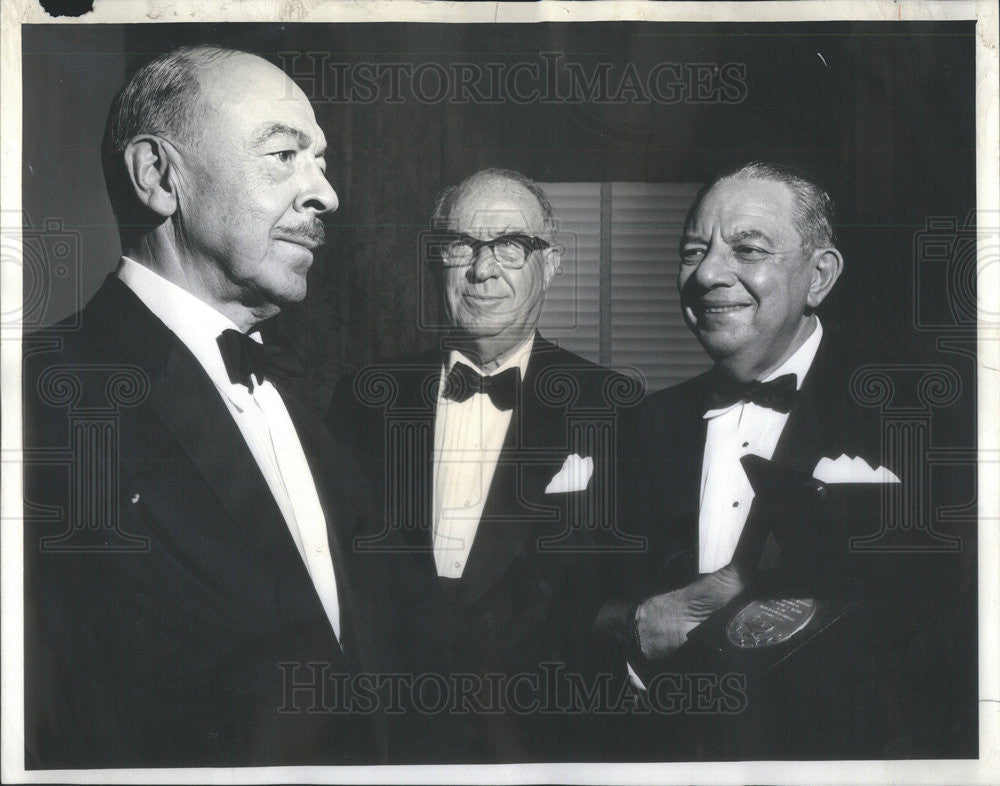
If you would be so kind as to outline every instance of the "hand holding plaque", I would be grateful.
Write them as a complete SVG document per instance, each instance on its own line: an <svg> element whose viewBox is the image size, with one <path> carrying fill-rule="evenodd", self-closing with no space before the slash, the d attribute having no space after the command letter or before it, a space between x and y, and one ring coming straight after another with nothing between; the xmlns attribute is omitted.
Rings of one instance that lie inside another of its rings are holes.
<svg viewBox="0 0 1000 786"><path fill-rule="evenodd" d="M691 584L678 590L651 597L639 605L636 611L636 622L642 656L651 661L669 656L686 642L688 633L742 592L745 585L736 565L730 564L719 570L701 577Z"/></svg>
<svg viewBox="0 0 1000 786"><path fill-rule="evenodd" d="M848 548L852 531L868 531L872 517L880 513L878 484L860 481L862 463L868 477L889 473L881 467L878 473L863 461L847 460L827 463L839 482L832 484L752 455L740 459L755 491L755 500L732 561L747 579L745 591L692 632L689 637L715 667L751 674L765 674L791 657L822 632L846 617L856 605L863 586L857 560Z"/></svg>

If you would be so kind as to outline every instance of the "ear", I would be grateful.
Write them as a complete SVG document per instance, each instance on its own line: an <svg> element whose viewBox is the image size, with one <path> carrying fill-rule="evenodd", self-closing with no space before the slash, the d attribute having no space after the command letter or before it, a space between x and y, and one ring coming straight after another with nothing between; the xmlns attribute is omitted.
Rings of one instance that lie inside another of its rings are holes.
<svg viewBox="0 0 1000 786"><path fill-rule="evenodd" d="M124 152L125 165L130 177L135 194L139 201L153 212L164 217L172 216L177 210L177 197L174 182L173 171L176 152L170 144L161 138L153 135L139 136L130 141Z"/></svg>
<svg viewBox="0 0 1000 786"><path fill-rule="evenodd" d="M812 271L812 278L807 298L807 303L810 308L817 308L832 289L842 271L843 261L841 254L836 248L815 249L811 259Z"/></svg>
<svg viewBox="0 0 1000 786"><path fill-rule="evenodd" d="M547 290L549 283L559 268L561 261L562 246L555 244L543 250L543 290Z"/></svg>

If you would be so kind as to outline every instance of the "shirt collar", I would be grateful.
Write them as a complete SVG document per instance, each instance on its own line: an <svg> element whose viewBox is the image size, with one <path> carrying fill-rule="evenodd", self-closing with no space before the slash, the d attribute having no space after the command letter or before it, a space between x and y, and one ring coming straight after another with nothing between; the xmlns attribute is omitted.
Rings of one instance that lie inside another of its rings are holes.
<svg viewBox="0 0 1000 786"><path fill-rule="evenodd" d="M226 316L181 287L168 280L151 269L123 255L115 273L155 316L167 326L193 354L217 388L241 409L249 403L250 394L246 387L230 380L217 343L218 336L226 329L240 330L236 324ZM252 339L262 342L259 330L249 334Z"/></svg>
<svg viewBox="0 0 1000 786"><path fill-rule="evenodd" d="M823 330L819 318L815 316L815 326L812 332L802 345L784 363L761 379L762 382L767 382L787 374L794 374L796 378L796 389L801 389L805 377L813 362L822 338ZM704 419L711 419L727 412L740 405L740 402L736 402L726 407L708 410L704 415Z"/></svg>
<svg viewBox="0 0 1000 786"><path fill-rule="evenodd" d="M454 349L450 351L444 372L449 373L455 363L460 361L469 366L482 376L496 375L510 368L519 367L521 371L521 377L524 378L534 341L534 332L499 366L487 375L480 366L458 350Z"/></svg>

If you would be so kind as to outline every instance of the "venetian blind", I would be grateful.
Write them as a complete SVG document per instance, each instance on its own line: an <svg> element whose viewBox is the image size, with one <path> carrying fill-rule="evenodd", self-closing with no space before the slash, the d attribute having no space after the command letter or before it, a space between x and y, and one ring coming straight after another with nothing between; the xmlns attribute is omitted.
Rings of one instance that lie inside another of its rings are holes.
<svg viewBox="0 0 1000 786"><path fill-rule="evenodd" d="M560 243L564 246L561 269L550 286L541 323L542 332L583 357L615 367L631 367L642 371L650 392L680 382L706 370L711 363L682 320L676 280L679 263L678 247L685 215L700 185L696 184L650 183L543 183L558 221Z"/></svg>

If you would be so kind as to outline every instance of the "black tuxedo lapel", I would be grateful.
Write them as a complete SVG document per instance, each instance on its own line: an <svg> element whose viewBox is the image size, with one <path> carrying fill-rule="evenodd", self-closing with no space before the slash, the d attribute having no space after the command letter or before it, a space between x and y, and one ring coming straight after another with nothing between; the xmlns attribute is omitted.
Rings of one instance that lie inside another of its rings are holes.
<svg viewBox="0 0 1000 786"><path fill-rule="evenodd" d="M704 449L707 432L707 421L704 416L709 407L709 380L707 375L694 379L683 396L677 398L669 408L658 408L654 410L650 425L650 433L657 450L668 456L677 456L680 460L669 460L665 467L663 484L676 489L674 498L679 511L694 511L696 515L699 508L699 493L704 457Z"/></svg>
<svg viewBox="0 0 1000 786"><path fill-rule="evenodd" d="M537 420L538 401L533 389L537 377L538 353L534 348L525 377L522 381L517 404L512 414L473 543L466 568L461 579L461 601L470 605L480 598L506 571L517 555L531 530L530 511L525 506L526 499L523 470L520 460L527 447L524 443L525 434Z"/></svg>
<svg viewBox="0 0 1000 786"><path fill-rule="evenodd" d="M841 347L834 337L825 335L800 390L798 399L792 410L771 460L790 467L810 476L820 458L825 457L835 459L842 455L861 456L875 467L880 463L880 424L875 410L862 408L854 403L850 390L850 377L861 364L859 356Z"/></svg>
<svg viewBox="0 0 1000 786"><path fill-rule="evenodd" d="M433 494L435 422L438 387L444 358L439 350L433 350L422 355L414 365L406 365L399 369L388 368L399 384L398 396L392 407L402 415L392 423L386 422L375 432L383 434L385 460L380 470L388 480L391 475L396 478L393 490L385 489L383 503L395 506L389 517L389 525L395 528L393 534L413 556L419 571L436 577L436 568L433 552Z"/></svg>
<svg viewBox="0 0 1000 786"><path fill-rule="evenodd" d="M94 317L103 322L113 340L122 348L126 360L136 364L149 374L151 383L148 403L173 433L203 477L236 522L243 522L265 518L282 521L280 512L250 451L217 390L197 360L174 334L165 327L117 277L110 276L89 307Z"/></svg>
<svg viewBox="0 0 1000 786"><path fill-rule="evenodd" d="M666 398L668 406L651 407L648 437L652 442L652 448L665 457L654 465L661 468L661 475L658 479L663 496L659 508L665 512L664 520L650 522L658 530L650 539L652 553L659 556L656 569L660 590L677 585L681 576L688 580L698 572L698 526L701 480L707 431L707 421L704 416L710 406L711 376L705 373L677 389L677 394ZM636 500L639 505L648 492L640 491Z"/></svg>
<svg viewBox="0 0 1000 786"><path fill-rule="evenodd" d="M772 455L772 461L785 465L810 476L821 453L822 431L820 408L820 392L807 374L807 381L800 390L798 398L791 412Z"/></svg>
<svg viewBox="0 0 1000 786"><path fill-rule="evenodd" d="M836 459L843 455L862 457L874 467L879 465L880 424L877 416L870 410L864 410L854 404L849 388L851 374L860 364L858 356L844 349L830 337L824 337L802 385L771 459L774 464L791 469L804 478L810 477L821 458ZM739 551L745 551L751 564L771 565L780 559L780 541L769 535L772 518L799 521L798 536L812 542L825 542L826 535L818 531L811 535L809 516L775 513L772 503L762 508L753 507L746 523ZM786 496L791 500L797 496L790 491Z"/></svg>
<svg viewBox="0 0 1000 786"><path fill-rule="evenodd" d="M311 579L261 471L219 393L197 360L176 336L165 327L117 277L110 277L92 302L93 315L103 322L113 340L121 347L126 360L144 369L151 379L147 403L172 434L230 516L235 530L248 548L266 558L278 580L275 590L275 602L279 608L287 604L302 605L304 588L313 588ZM313 591L308 602L319 604L319 596ZM237 563L230 567L237 571L243 569Z"/></svg>
<svg viewBox="0 0 1000 786"><path fill-rule="evenodd" d="M123 530L148 538L148 549L119 554L97 551L68 560L57 553L26 549L26 598L38 632L26 644L26 662L34 664L25 684L45 686L38 714L47 724L30 743L47 766L173 766L310 763L368 759L369 732L363 718L334 713L281 712L288 700L286 664L329 664L336 673L351 668L337 646L313 583L264 478L218 390L190 351L118 278L109 279L85 310L80 330L66 337L61 351L29 371L34 375L59 367L113 373L120 365L143 372L149 396L118 413L120 511ZM104 406L107 380L81 372L80 406ZM66 432L57 407L49 407L38 416L48 430L38 436L45 445ZM111 708L108 728L86 726L100 708ZM339 570L342 609L350 596L346 572ZM36 488L46 493L53 484L42 474ZM330 538L334 560L342 561L336 538ZM37 542L38 532L26 527L27 543Z"/></svg>
<svg viewBox="0 0 1000 786"><path fill-rule="evenodd" d="M539 385L546 386L545 372L557 362L561 353L557 347L536 334L526 373L522 382L518 403L513 412L477 531L466 569L463 573L461 599L468 604L474 603L507 572L511 564L524 550L537 548L537 539L547 534L545 523L551 520L554 527L560 526L560 511L554 507L559 503L555 498L546 499L544 490L565 459L573 450L569 443L569 429L565 407L546 405Z"/></svg>

